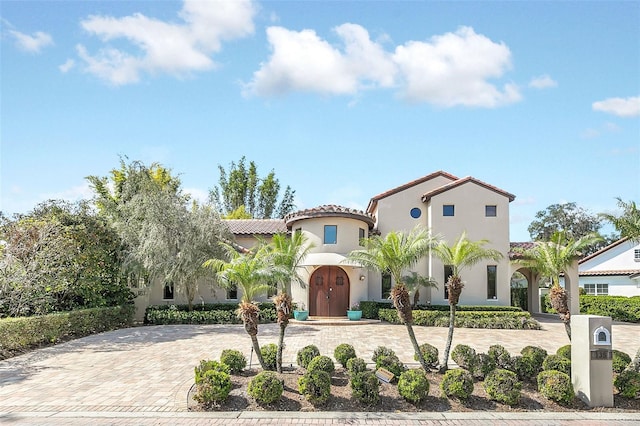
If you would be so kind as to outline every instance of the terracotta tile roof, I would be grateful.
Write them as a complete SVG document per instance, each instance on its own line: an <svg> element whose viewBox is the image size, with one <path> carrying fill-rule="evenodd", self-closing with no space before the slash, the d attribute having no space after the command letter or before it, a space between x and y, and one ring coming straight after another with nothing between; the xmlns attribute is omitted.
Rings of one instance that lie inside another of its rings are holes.
<svg viewBox="0 0 640 426"><path fill-rule="evenodd" d="M287 229L283 219L229 219L224 221L228 226L231 232L235 235L271 235L279 233L286 233Z"/></svg>
<svg viewBox="0 0 640 426"><path fill-rule="evenodd" d="M443 171L438 171L422 177L399 186L372 197L370 201L366 211L369 213L371 213L379 200L419 184L433 179L437 177L445 177L453 181L459 179L455 176Z"/></svg>
<svg viewBox="0 0 640 426"><path fill-rule="evenodd" d="M433 196L440 194L449 190L467 183L471 182L502 195L508 198L510 202L515 199L515 195L511 194L492 185L486 183L470 176L456 180L450 183L444 185L436 189L426 193L422 197L422 201L425 202L429 201Z"/></svg>
<svg viewBox="0 0 640 426"><path fill-rule="evenodd" d="M522 252L530 249L534 247L536 243L532 242L511 242L510 245L509 255L509 259L514 260L523 258Z"/></svg>
<svg viewBox="0 0 640 426"><path fill-rule="evenodd" d="M369 228L372 228L375 221L371 215L360 210L359 210L337 205L321 205L321 206L290 213L285 216L284 221L286 223L286 227L290 230L295 222L305 219L323 217L342 217L358 219L368 224Z"/></svg>
<svg viewBox="0 0 640 426"><path fill-rule="evenodd" d="M580 264L589 260L615 247L627 241L629 239L626 237L621 239L620 239L601 249L596 252L589 255L583 258L579 261L579 265Z"/></svg>
<svg viewBox="0 0 640 426"><path fill-rule="evenodd" d="M579 272L579 276L629 276L634 275L640 273L640 268L635 270L613 270L587 271L583 271Z"/></svg>

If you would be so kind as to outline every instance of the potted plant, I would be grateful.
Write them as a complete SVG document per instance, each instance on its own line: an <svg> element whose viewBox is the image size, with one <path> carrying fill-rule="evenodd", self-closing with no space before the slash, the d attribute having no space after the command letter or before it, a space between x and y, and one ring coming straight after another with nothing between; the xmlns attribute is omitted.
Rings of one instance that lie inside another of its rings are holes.
<svg viewBox="0 0 640 426"><path fill-rule="evenodd" d="M305 305L304 304L300 304L300 309L294 309L294 319L298 321L304 321L308 319L308 314L309 314L308 310L305 309Z"/></svg>
<svg viewBox="0 0 640 426"><path fill-rule="evenodd" d="M347 312L347 316L349 320L354 321L360 320L362 316L362 312L360 308L359 303L355 303L357 304L352 305L348 311Z"/></svg>

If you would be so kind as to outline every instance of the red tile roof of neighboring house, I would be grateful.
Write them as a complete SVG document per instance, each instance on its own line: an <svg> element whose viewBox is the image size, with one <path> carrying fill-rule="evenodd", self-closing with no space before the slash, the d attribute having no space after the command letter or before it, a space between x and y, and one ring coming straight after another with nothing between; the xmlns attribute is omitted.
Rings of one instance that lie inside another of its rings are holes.
<svg viewBox="0 0 640 426"><path fill-rule="evenodd" d="M587 271L583 271L579 272L579 276L629 276L634 275L640 273L640 268L635 270L613 270Z"/></svg>
<svg viewBox="0 0 640 426"><path fill-rule="evenodd" d="M486 183L470 176L459 179L435 189L426 193L422 197L422 201L425 202L429 201L433 196L440 194L449 190L470 182L474 183L485 188L495 192L508 198L510 202L515 199L515 195L511 194L492 185Z"/></svg>
<svg viewBox="0 0 640 426"><path fill-rule="evenodd" d="M279 233L287 233L287 228L283 219L230 219L224 221L228 226L231 232L235 235L273 235Z"/></svg>
<svg viewBox="0 0 640 426"><path fill-rule="evenodd" d="M625 237L614 242L592 254L587 256L583 258L579 261L579 264L581 264L617 246L627 241L628 239L629 238Z"/></svg>
<svg viewBox="0 0 640 426"><path fill-rule="evenodd" d="M375 222L373 218L370 214L363 212L359 210L337 205L324 205L287 214L284 219L287 228L291 229L294 223L298 221L311 218L328 217L342 217L358 219L368 224L369 228L372 228Z"/></svg>

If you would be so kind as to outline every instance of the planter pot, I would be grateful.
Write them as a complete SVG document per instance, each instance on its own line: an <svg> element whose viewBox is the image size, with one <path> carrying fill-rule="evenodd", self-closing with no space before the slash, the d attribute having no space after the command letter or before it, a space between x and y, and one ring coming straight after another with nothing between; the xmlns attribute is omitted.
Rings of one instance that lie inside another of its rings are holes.
<svg viewBox="0 0 640 426"><path fill-rule="evenodd" d="M362 316L362 311L360 310L356 311L348 310L347 312L347 316L349 320L354 321L360 320Z"/></svg>
<svg viewBox="0 0 640 426"><path fill-rule="evenodd" d="M309 312L305 310L306 311L300 311L294 310L294 319L298 321L304 321L308 319L308 316Z"/></svg>

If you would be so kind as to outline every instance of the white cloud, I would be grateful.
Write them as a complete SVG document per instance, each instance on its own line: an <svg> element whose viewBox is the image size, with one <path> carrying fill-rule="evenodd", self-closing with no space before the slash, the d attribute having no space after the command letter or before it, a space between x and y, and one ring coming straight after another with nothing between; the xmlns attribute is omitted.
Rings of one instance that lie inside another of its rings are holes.
<svg viewBox="0 0 640 426"><path fill-rule="evenodd" d="M192 200L196 200L199 204L204 204L208 201L209 195L208 191L196 188L184 188L183 192L190 195Z"/></svg>
<svg viewBox="0 0 640 426"><path fill-rule="evenodd" d="M15 39L17 47L25 51L33 53L38 53L45 47L53 44L53 38L47 33L39 31L34 33L31 35L25 34L16 30L9 30L9 34Z"/></svg>
<svg viewBox="0 0 640 426"><path fill-rule="evenodd" d="M599 137L601 133L600 132L599 130L591 128L586 128L581 135L582 138L587 139L591 139Z"/></svg>
<svg viewBox="0 0 640 426"><path fill-rule="evenodd" d="M613 114L622 117L631 117L640 116L640 96L635 97L621 98L611 98L601 101L594 102L592 105L593 110Z"/></svg>
<svg viewBox="0 0 640 426"><path fill-rule="evenodd" d="M66 61L58 67L59 69L62 73L66 73L72 69L75 65L75 61L72 59L67 59L67 61Z"/></svg>
<svg viewBox="0 0 640 426"><path fill-rule="evenodd" d="M81 184L58 192L43 194L40 195L41 201L44 201L52 199L59 199L71 201L87 200L93 197L94 193L87 181Z"/></svg>
<svg viewBox="0 0 640 426"><path fill-rule="evenodd" d="M542 89L546 88L557 87L558 83L549 76L550 75L545 74L537 77L531 78L533 79L529 82L529 86L537 89Z"/></svg>
<svg viewBox="0 0 640 426"><path fill-rule="evenodd" d="M107 45L94 54L90 54L82 44L77 46L78 55L83 60L86 71L114 85L120 85L134 83L140 80L142 74L166 73L177 76L187 75L192 72L210 70L216 66L210 55L221 50L223 41L244 37L253 33L254 29L253 18L256 12L255 6L251 0L208 2L193 0L185 0L182 10L177 14L184 22L180 24L162 21L139 14L118 18L106 16L91 16L81 22L82 28L91 34L98 36ZM118 39L125 39L138 49L132 49L133 53L109 46L109 42Z"/></svg>

